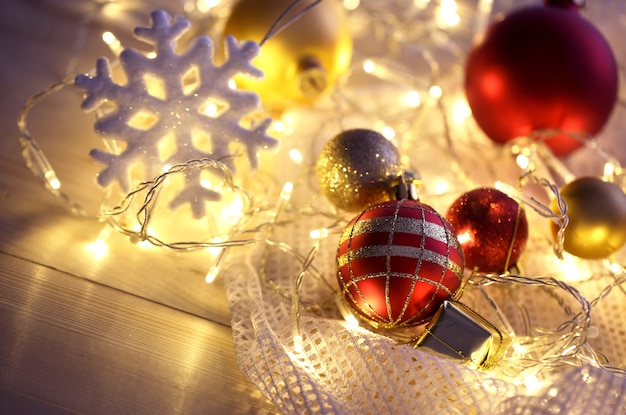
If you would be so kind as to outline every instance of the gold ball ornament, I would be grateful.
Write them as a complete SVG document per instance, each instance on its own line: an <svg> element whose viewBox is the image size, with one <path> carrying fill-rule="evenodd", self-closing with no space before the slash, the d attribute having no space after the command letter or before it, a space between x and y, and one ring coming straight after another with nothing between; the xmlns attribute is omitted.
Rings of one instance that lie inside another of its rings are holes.
<svg viewBox="0 0 626 415"><path fill-rule="evenodd" d="M334 137L323 147L316 164L316 173L321 191L332 204L339 208L352 212L358 212L375 203L389 201L395 199L395 193L394 186L400 183L403 172L400 162L400 154L396 147L388 140L377 132L366 129L350 129L342 132Z"/></svg>
<svg viewBox="0 0 626 415"><path fill-rule="evenodd" d="M593 177L585 177L574 180L563 187L560 192L562 198L567 204L567 214L569 222L564 232L564 240L563 249L570 254L585 259L601 259L609 256L621 248L626 242L626 194L615 184ZM551 223L552 234L556 237L559 227L555 223ZM551 204L551 208L555 213L559 213L556 198Z"/></svg>
<svg viewBox="0 0 626 415"><path fill-rule="evenodd" d="M352 38L349 32L346 13L341 4L335 0L324 0L303 14L285 29L265 42L262 46L259 55L251 62L265 73L263 79L251 79L247 77L239 77L235 79L238 87L256 92L266 106L274 110L283 110L295 104L311 104L333 88L339 76L347 70L352 56ZM240 0L234 6L225 25L224 36L232 35L240 41L255 41L260 43L273 25L294 0ZM313 0L303 0L288 14L284 21L295 15L313 2Z"/></svg>

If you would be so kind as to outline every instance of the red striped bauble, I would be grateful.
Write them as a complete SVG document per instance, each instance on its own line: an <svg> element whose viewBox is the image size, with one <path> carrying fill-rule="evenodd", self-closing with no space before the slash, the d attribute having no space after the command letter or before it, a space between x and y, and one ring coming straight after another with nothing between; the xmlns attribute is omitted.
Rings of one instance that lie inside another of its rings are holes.
<svg viewBox="0 0 626 415"><path fill-rule="evenodd" d="M371 205L352 220L343 231L339 243L337 255L337 278L346 302L358 313L367 320L378 327L393 328L422 324L432 317L444 301L454 296L461 286L464 266L464 256L454 230L448 221L428 205L411 200L396 200Z"/></svg>

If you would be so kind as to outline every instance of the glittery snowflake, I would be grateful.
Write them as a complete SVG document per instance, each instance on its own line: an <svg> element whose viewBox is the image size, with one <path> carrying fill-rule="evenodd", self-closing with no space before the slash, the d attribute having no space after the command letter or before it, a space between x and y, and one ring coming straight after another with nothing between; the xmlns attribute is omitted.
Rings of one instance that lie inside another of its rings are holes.
<svg viewBox="0 0 626 415"><path fill-rule="evenodd" d="M131 169L134 175L136 164L142 164L145 178L152 178L163 171L164 166L205 158L223 161L233 172L235 167L232 158L233 146L244 149L251 169L258 168L258 151L276 147L278 143L265 132L271 123L270 117L256 123L245 121L260 105L258 94L229 87L229 81L236 75L242 74L253 77L262 77L263 73L249 62L259 53L259 46L254 42L239 44L233 36L226 39L227 58L221 66L214 63L214 45L210 38L199 35L181 55L175 51L179 38L190 28L190 22L179 16L173 19L164 11L157 10L152 13L152 26L135 28L136 38L154 46L152 57L134 49L124 49L118 59L127 81L122 84L114 81L109 60L101 57L97 62L95 75L78 75L74 84L86 92L81 107L86 110L100 109L104 114L95 123L95 130L108 143L116 143L107 150L93 149L90 154L92 158L106 166L98 175L98 183L105 188L116 181L126 193L131 187ZM189 202L195 218L205 215L205 202L220 200L220 193L202 186L199 170L187 172L184 187L169 204L174 208Z"/></svg>

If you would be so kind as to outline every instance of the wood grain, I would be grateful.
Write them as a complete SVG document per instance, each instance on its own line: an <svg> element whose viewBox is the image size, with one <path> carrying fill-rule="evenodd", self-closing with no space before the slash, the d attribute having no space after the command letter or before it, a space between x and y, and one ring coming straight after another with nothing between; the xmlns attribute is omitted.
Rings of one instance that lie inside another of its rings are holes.
<svg viewBox="0 0 626 415"><path fill-rule="evenodd" d="M79 72L92 69L96 58L108 52L99 38L101 21L93 21L85 35L78 61L70 61L76 54L76 38L84 12L96 3L87 1L7 0L0 2L0 48L4 57L0 65L0 413L13 415L122 414L224 414L273 413L277 411L239 371L235 359L228 305L222 279L210 285L203 282L210 263L207 253L177 254L156 249L142 249L115 233L108 240L109 254L98 260L85 249L103 228L101 222L71 216L61 203L49 194L26 167L18 145L17 115L28 98L66 75L69 63ZM87 156L89 148L99 145L91 132L93 119L80 111L80 94L74 90L65 90L46 99L31 112L29 128L61 174L65 188L79 198L81 203L97 206L102 196L93 189L94 166ZM149 5L144 14L156 7L152 0ZM163 2L171 10L173 2Z"/></svg>
<svg viewBox="0 0 626 415"><path fill-rule="evenodd" d="M234 360L232 338L228 327L71 275L5 254L0 254L0 330L3 334L0 344L0 387L28 395L33 400L75 412L93 414L118 413L148 414L161 413L260 413L271 411L271 406L252 385L245 381Z"/></svg>

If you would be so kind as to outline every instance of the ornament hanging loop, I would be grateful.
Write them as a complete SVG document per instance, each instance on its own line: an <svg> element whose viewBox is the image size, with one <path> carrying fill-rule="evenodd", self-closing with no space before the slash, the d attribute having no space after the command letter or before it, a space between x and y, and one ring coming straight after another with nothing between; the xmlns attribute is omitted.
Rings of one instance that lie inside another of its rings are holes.
<svg viewBox="0 0 626 415"><path fill-rule="evenodd" d="M415 201L419 201L419 189L421 189L423 182L416 173L406 170L405 170L402 175L398 177L399 183L393 187L394 193L397 200L401 200L406 199Z"/></svg>

